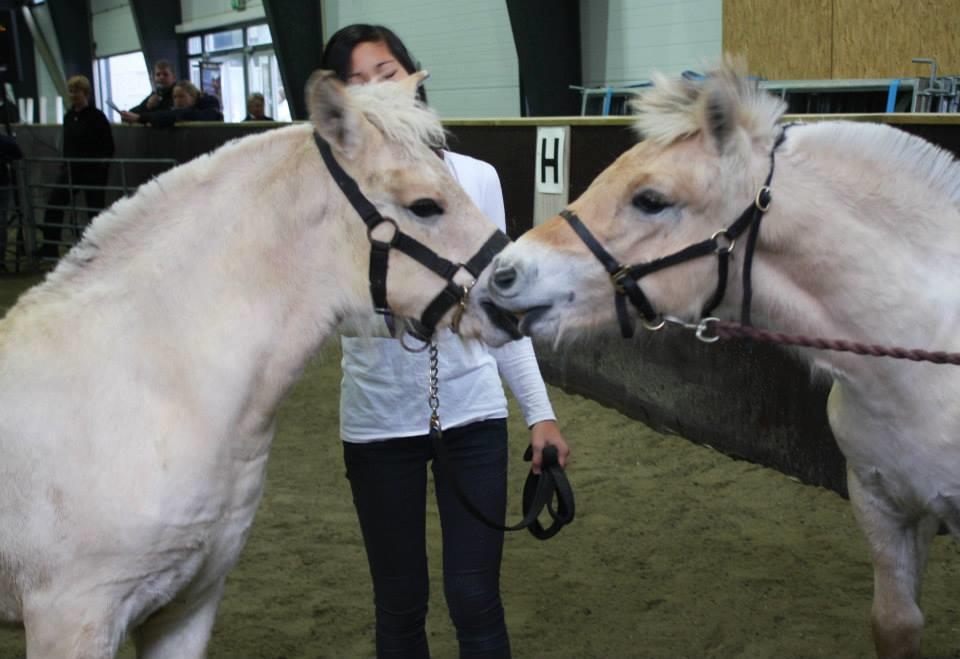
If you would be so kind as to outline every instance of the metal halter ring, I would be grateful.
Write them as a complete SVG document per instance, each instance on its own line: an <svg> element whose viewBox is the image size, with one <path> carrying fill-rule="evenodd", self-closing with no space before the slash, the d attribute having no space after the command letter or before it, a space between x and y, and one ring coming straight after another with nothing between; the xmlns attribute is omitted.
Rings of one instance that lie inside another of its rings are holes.
<svg viewBox="0 0 960 659"><path fill-rule="evenodd" d="M764 185L760 187L755 198L755 207L762 212L767 212L769 209L772 202L772 192L769 186ZM766 192L766 204L761 203L761 198L764 194Z"/></svg>
<svg viewBox="0 0 960 659"><path fill-rule="evenodd" d="M419 347L412 347L406 344L405 337L409 335L412 336L405 327L401 333L399 339L401 345L407 352L414 353L420 353L425 351L431 344L429 340L423 341L423 344ZM419 340L423 339L416 339Z"/></svg>
<svg viewBox="0 0 960 659"><path fill-rule="evenodd" d="M736 243L735 239L729 237L726 230L720 230L711 235L711 240L717 243L716 253L731 253ZM725 245L716 239L722 236L728 244Z"/></svg>
<svg viewBox="0 0 960 659"><path fill-rule="evenodd" d="M647 330L652 331L657 331L662 329L666 325L666 321L663 317L659 317L659 322L652 322L648 321L644 318L640 318L642 326Z"/></svg>
<svg viewBox="0 0 960 659"><path fill-rule="evenodd" d="M697 325L695 335L698 340L705 343L713 343L719 340L719 335L709 336L705 335L705 333L709 328L709 323L720 320L715 317L709 317L701 320Z"/></svg>
<svg viewBox="0 0 960 659"><path fill-rule="evenodd" d="M400 235L400 231L398 225L392 218L386 217L382 217L380 222L374 225L368 226L367 231L368 240L372 244L384 247L389 247L395 245ZM392 225L393 229L393 234L389 241L381 241L374 238L372 234L375 229L385 223Z"/></svg>

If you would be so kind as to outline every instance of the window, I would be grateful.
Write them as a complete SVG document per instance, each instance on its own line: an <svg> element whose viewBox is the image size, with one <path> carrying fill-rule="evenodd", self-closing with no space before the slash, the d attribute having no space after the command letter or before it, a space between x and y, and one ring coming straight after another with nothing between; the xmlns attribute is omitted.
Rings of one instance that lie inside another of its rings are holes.
<svg viewBox="0 0 960 659"><path fill-rule="evenodd" d="M264 94L266 114L276 119L290 121L290 116L283 98L283 92L269 27L266 23L193 35L187 38L187 52L189 57L190 79L205 92L216 95L220 100L226 122L241 122L246 117L246 100L251 93L258 92Z"/></svg>
<svg viewBox="0 0 960 659"><path fill-rule="evenodd" d="M113 122L121 122L120 114L110 107L109 101L119 108L125 110L138 105L152 90L151 77L148 72L142 51L136 52L96 59L94 69L94 86L97 105Z"/></svg>

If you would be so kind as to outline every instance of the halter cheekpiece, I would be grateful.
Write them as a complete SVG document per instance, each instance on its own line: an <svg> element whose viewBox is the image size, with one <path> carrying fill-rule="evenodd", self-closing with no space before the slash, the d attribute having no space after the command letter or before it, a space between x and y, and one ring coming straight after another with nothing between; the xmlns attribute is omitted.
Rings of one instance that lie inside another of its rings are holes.
<svg viewBox="0 0 960 659"><path fill-rule="evenodd" d="M396 249L417 261L446 281L446 286L430 303L423 312L419 320L409 319L403 331L426 345L435 332L437 324L450 309L460 306L453 327L459 322L459 315L466 306L472 284L465 286L456 284L453 277L462 269L466 270L475 281L493 258L509 244L510 240L502 231L496 230L467 263L455 263L440 256L427 246L402 232L392 218L382 216L376 208L361 192L357 183L338 163L329 144L314 132L315 142L332 177L366 225L368 238L371 246L369 272L369 286L375 312L384 316L390 334L395 334L393 314L387 301L387 276L390 251ZM385 223L392 226L392 235L389 240L378 240L373 237L373 230Z"/></svg>
<svg viewBox="0 0 960 659"><path fill-rule="evenodd" d="M626 338L633 337L634 329L625 304L628 299L641 315L641 321L647 329L655 330L663 327L664 322L640 287L639 280L646 275L691 260L714 253L718 259L718 281L713 294L700 312L703 317L708 316L722 301L726 292L730 255L737 240L746 229L750 229L747 239L743 271L743 297L741 311L741 323L750 325L750 310L752 293L751 282L752 261L761 222L772 201L771 184L774 172L776 149L783 143L788 126L784 126L770 151L770 169L765 181L759 188L752 202L733 223L704 240L690 245L674 253L648 262L635 265L622 265L604 248L575 213L566 208L560 214L609 273L615 292L614 301L621 333Z"/></svg>

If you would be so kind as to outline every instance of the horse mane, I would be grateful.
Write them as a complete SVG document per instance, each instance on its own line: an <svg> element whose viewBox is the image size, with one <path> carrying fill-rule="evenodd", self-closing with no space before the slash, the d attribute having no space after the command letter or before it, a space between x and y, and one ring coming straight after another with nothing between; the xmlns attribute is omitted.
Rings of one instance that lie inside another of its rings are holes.
<svg viewBox="0 0 960 659"><path fill-rule="evenodd" d="M804 135L819 142L816 148L821 151L851 154L890 169L893 176L901 177L907 174L947 196L960 208L960 161L950 152L910 133L881 124L835 121L807 125Z"/></svg>
<svg viewBox="0 0 960 659"><path fill-rule="evenodd" d="M737 122L754 137L774 135L776 125L787 107L783 101L759 89L757 82L746 77L743 64L728 57L718 68L709 72L703 80L680 78L669 78L660 73L653 73L653 86L640 92L630 104L635 114L634 130L643 138L664 147L703 131L708 112L707 103L712 92L720 91L737 102Z"/></svg>
<svg viewBox="0 0 960 659"><path fill-rule="evenodd" d="M350 95L363 115L390 141L395 143L407 152L413 152L426 144L433 148L444 148L446 144L446 132L436 112L415 98L411 97L407 87L395 82L384 82L379 84L369 85L354 85L347 87Z"/></svg>

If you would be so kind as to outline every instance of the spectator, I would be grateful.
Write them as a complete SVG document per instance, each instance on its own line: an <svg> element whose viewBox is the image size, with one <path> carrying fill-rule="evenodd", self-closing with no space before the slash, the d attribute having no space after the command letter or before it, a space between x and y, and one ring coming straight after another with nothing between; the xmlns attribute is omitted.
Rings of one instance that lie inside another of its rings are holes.
<svg viewBox="0 0 960 659"><path fill-rule="evenodd" d="M60 174L56 185L50 196L41 231L43 242L39 250L39 257L59 258L59 244L64 216L64 207L76 204L76 193L83 192L89 222L104 206L109 163L73 161L73 159L112 158L114 154L114 144L110 124L106 116L90 103L91 86L89 79L80 74L67 80L70 109L64 114L63 129L63 156L67 161Z"/></svg>
<svg viewBox="0 0 960 659"><path fill-rule="evenodd" d="M172 93L176 75L169 61L162 59L156 62L154 68L154 91L139 104L129 110L130 113L137 114L150 111L165 111L173 108L173 102Z"/></svg>
<svg viewBox="0 0 960 659"><path fill-rule="evenodd" d="M223 117L217 97L200 91L192 82L185 80L176 83L173 88L173 108L169 110L138 113L128 112L120 112L124 122L148 124L157 127L169 127L177 122L196 121L223 121Z"/></svg>
<svg viewBox="0 0 960 659"><path fill-rule="evenodd" d="M23 155L14 137L0 133L0 272L7 272L5 261L8 235L11 213L16 211L11 202L14 197L12 188L15 180L9 165L14 161L21 159Z"/></svg>
<svg viewBox="0 0 960 659"><path fill-rule="evenodd" d="M275 121L270 117L265 114L265 99L263 94L257 92L250 95L247 102L247 115L243 121Z"/></svg>

